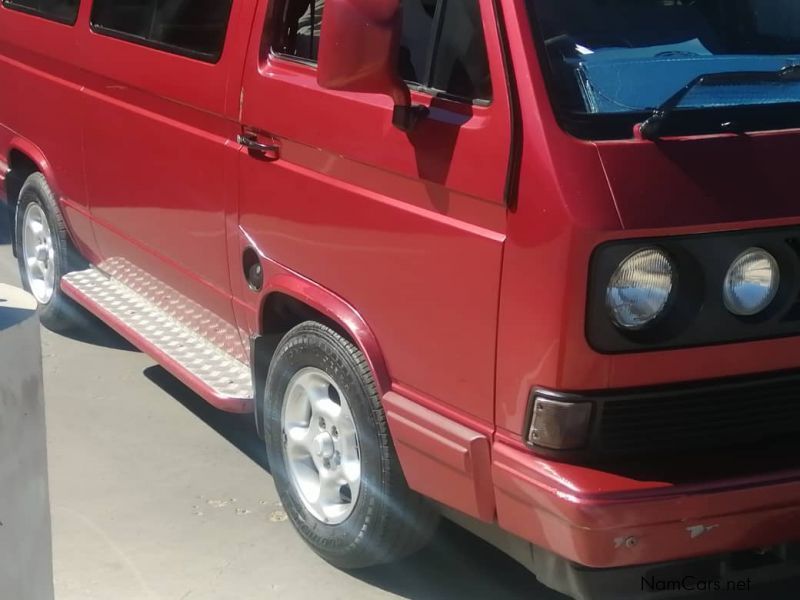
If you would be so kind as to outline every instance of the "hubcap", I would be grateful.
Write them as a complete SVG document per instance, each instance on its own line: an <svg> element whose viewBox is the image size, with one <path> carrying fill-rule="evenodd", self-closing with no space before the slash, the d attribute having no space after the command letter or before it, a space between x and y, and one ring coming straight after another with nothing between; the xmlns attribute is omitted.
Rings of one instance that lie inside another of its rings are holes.
<svg viewBox="0 0 800 600"><path fill-rule="evenodd" d="M55 255L51 230L45 213L37 203L30 203L27 207L23 218L22 239L23 260L26 274L32 293L38 302L42 304L47 304L53 296L55 285L55 268L54 259Z"/></svg>
<svg viewBox="0 0 800 600"><path fill-rule="evenodd" d="M331 525L342 523L350 516L356 504L361 484L361 462L356 428L347 399L332 379L324 371L309 367L297 372L289 383L284 397L281 420L285 450L284 454L286 466L292 482L307 510L318 520Z"/></svg>
<svg viewBox="0 0 800 600"><path fill-rule="evenodd" d="M333 438L327 433L322 433L314 438L314 451L318 457L324 460L333 458L335 452Z"/></svg>

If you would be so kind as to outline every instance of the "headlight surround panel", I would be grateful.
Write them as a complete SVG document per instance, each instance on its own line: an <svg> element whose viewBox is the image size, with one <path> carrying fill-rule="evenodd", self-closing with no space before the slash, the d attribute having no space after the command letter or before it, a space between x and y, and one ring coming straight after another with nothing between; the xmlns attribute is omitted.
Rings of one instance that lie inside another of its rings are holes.
<svg viewBox="0 0 800 600"><path fill-rule="evenodd" d="M596 351L607 354L671 349L800 335L800 227L793 227L656 238L618 240L599 245L591 256L586 321L586 334L588 342ZM675 280L669 305L651 325L635 330L626 330L616 325L606 306L606 290L613 273L624 259L637 251L648 248L659 248L669 255L674 264ZM763 311L751 316L736 316L726 308L723 297L724 280L731 265L743 252L752 247L764 248L776 259L780 270L780 283L774 299Z"/></svg>

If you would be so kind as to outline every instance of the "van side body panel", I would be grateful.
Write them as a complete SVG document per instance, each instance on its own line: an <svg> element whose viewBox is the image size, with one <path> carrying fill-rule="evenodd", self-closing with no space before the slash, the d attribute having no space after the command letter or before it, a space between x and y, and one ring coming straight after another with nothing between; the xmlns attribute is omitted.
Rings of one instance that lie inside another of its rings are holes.
<svg viewBox="0 0 800 600"><path fill-rule="evenodd" d="M231 303L228 251L228 215L235 213L238 186L230 184L236 175L238 118L237 89L247 38L243 25L252 23L252 2L234 2L224 50L219 63L211 64L96 33L88 27L80 28L84 53L86 111L84 151L88 193L101 262L99 266L185 324L218 343L226 351L247 363L246 341L240 337Z"/></svg>
<svg viewBox="0 0 800 600"><path fill-rule="evenodd" d="M268 54L269 42L253 37L244 79L243 126L280 145L279 160L261 160L243 153L240 180L244 182L239 213L241 227L268 257L310 279L355 306L377 337L392 381L412 387L435 402L444 403L489 425L493 420L495 325L507 210L504 195L510 144L509 105L491 1L482 4L495 94L492 106L476 106L445 100L433 100L430 117L409 135L391 126L392 100L374 95L330 92L317 85L315 68ZM268 6L262 2L255 22L262 23ZM483 156L484 170L474 169L474 156ZM431 104L430 96L415 93L415 101ZM243 295L243 302L253 305L259 300Z"/></svg>
<svg viewBox="0 0 800 600"><path fill-rule="evenodd" d="M0 12L0 123L0 154L4 163L9 164L12 152L19 152L35 163L46 176L60 203L74 241L84 253L91 253L95 247L88 211L82 155L82 126L84 105L81 97L82 75L80 67L82 55L74 28L27 14L3 8ZM85 13L87 5L80 9Z"/></svg>

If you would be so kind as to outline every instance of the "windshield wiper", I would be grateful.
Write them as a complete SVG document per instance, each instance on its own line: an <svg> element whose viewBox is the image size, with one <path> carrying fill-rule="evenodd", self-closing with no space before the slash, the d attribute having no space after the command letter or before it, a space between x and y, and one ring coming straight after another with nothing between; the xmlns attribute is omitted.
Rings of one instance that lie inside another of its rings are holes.
<svg viewBox="0 0 800 600"><path fill-rule="evenodd" d="M718 86L741 85L750 83L761 84L800 82L800 65L791 65L774 72L766 71L741 71L710 73L701 75L695 78L653 111L650 117L638 126L641 136L646 139L654 140L659 138L664 126L685 98L693 89L703 86Z"/></svg>

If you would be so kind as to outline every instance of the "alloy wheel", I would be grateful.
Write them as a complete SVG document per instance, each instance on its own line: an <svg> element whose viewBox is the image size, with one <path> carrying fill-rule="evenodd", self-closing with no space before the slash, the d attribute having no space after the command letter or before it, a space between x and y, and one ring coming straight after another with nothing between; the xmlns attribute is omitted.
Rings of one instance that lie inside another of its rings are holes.
<svg viewBox="0 0 800 600"><path fill-rule="evenodd" d="M309 367L297 372L289 382L284 397L281 419L285 463L293 484L307 510L318 520L330 526L344 522L352 513L357 501L361 485L361 462L357 432L348 401L331 377L320 369Z"/></svg>

